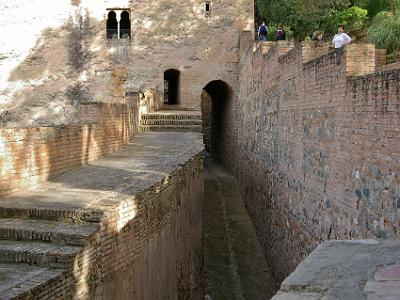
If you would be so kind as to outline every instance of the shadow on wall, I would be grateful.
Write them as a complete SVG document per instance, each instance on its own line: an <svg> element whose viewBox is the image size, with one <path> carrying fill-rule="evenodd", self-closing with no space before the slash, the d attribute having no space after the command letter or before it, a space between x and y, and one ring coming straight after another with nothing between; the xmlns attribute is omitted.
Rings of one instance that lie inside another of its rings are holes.
<svg viewBox="0 0 400 300"><path fill-rule="evenodd" d="M228 132L230 127L229 120L230 115L229 110L232 100L232 89L227 83L221 80L215 80L207 84L204 88L201 97L201 104L203 123L204 142L206 147L207 154L215 159L223 162L226 154L225 150L225 146L229 145L229 136Z"/></svg>

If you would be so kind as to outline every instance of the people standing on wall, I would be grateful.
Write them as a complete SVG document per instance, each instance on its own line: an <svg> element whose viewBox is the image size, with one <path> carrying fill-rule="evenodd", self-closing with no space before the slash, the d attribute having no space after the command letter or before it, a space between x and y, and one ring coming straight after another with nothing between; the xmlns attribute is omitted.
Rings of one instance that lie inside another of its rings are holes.
<svg viewBox="0 0 400 300"><path fill-rule="evenodd" d="M281 40L286 40L286 35L285 31L282 26L279 26L276 32L276 38L278 41Z"/></svg>
<svg viewBox="0 0 400 300"><path fill-rule="evenodd" d="M343 25L339 25L338 28L338 33L333 37L332 42L333 43L335 48L337 49L342 47L348 44L352 41L351 37L347 34L345 33L345 29Z"/></svg>
<svg viewBox="0 0 400 300"><path fill-rule="evenodd" d="M266 41L267 39L268 32L268 28L265 23L266 22L261 22L263 23L259 26L258 31L258 39L261 41Z"/></svg>
<svg viewBox="0 0 400 300"><path fill-rule="evenodd" d="M323 32L318 30L314 32L311 39L312 41L321 42L323 38Z"/></svg>

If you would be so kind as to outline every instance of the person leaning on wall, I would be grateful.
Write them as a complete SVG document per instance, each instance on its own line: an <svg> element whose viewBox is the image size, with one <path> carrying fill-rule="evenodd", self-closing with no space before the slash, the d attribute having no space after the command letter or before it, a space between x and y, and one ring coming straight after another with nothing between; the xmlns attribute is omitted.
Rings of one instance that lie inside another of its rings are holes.
<svg viewBox="0 0 400 300"><path fill-rule="evenodd" d="M345 29L343 25L339 25L338 28L338 33L333 37L332 42L335 48L336 49L341 48L347 45L352 41L351 37L347 34L345 33Z"/></svg>
<svg viewBox="0 0 400 300"><path fill-rule="evenodd" d="M322 42L323 38L323 32L318 30L314 32L312 36L311 40L317 42Z"/></svg>
<svg viewBox="0 0 400 300"><path fill-rule="evenodd" d="M276 33L276 39L279 41L286 40L286 34L284 29L283 26L279 26Z"/></svg>

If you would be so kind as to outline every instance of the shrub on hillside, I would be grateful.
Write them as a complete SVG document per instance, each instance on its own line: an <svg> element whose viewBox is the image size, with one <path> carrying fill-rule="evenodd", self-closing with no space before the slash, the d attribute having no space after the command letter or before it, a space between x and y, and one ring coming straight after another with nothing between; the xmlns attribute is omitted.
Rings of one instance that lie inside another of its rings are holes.
<svg viewBox="0 0 400 300"><path fill-rule="evenodd" d="M368 32L369 40L377 45L377 47L387 49L389 54L398 51L400 48L400 17L399 13L392 13L384 12L377 15L374 20Z"/></svg>

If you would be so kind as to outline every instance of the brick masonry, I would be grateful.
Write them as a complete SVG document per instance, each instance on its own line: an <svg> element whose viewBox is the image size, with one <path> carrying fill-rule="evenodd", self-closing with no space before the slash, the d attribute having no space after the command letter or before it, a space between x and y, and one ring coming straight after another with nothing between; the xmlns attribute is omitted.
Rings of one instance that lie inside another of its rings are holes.
<svg viewBox="0 0 400 300"><path fill-rule="evenodd" d="M0 214L16 221L8 222L6 234L11 239L10 232L18 233L20 242L28 249L34 247L35 241L31 241L29 224L25 230L22 224L27 224L26 217L36 218L35 240L50 237L51 227L45 225L53 222L58 224L52 236L56 241L58 230L61 236L67 232L68 222L75 222L70 227L86 226L90 230L97 226L97 230L87 236L83 245L80 236L72 237L73 244L83 246L61 262L55 271L45 270L44 275L7 289L1 289L0 297L13 295L13 299L203 299L202 256L202 204L204 184L203 173L203 148L201 135L197 133L145 133L137 136L134 141L122 150L97 160L88 166L70 171L32 190L17 192L0 200ZM55 245L48 243L41 258L39 249L32 249L29 254L23 254L21 247L13 249L16 257L14 263L28 262L33 265L43 263L47 260L57 262L55 258L63 248L62 244ZM75 234L86 234L82 227ZM41 223L43 235L38 232ZM38 284L38 280L47 280L42 284ZM153 156L147 149L152 149ZM14 224L15 231L10 230ZM176 149L177 142L181 147Z"/></svg>
<svg viewBox="0 0 400 300"><path fill-rule="evenodd" d="M246 205L255 223L260 241L278 279L283 280L321 241L334 239L399 238L399 145L400 74L398 70L375 73L374 50L371 46L352 45L347 49L336 50L309 61L303 57L304 46L299 45L282 56L278 43L265 52L265 47L253 48L252 35L245 32L241 34L240 57L240 94L233 113L236 126L231 127L237 134L237 147L232 142L230 152L235 154L235 162L226 162L227 166L237 174ZM307 49L306 56L311 56Z"/></svg>
<svg viewBox="0 0 400 300"><path fill-rule="evenodd" d="M2 154L0 158L0 195L31 186L76 167L81 166L103 155L116 151L128 143L135 130L134 125L138 116L136 104L109 104L94 103L81 106L79 120L76 125L43 127L0 129L0 150Z"/></svg>

